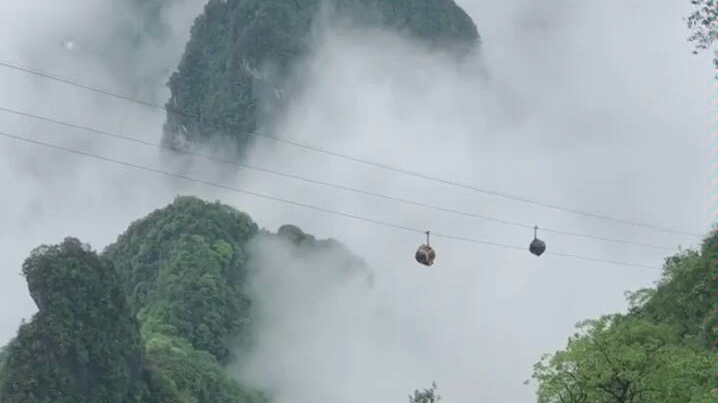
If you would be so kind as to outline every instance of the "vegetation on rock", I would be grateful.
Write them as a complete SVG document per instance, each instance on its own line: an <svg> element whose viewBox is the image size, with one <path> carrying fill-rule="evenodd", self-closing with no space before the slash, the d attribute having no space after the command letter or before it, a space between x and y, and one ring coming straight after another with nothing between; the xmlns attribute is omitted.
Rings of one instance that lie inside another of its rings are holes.
<svg viewBox="0 0 718 403"><path fill-rule="evenodd" d="M334 23L348 23L354 26L388 28L428 44L446 49L453 48L460 54L479 45L479 34L471 18L452 0L335 0L324 2L317 0L210 0L192 27L191 36L176 72L171 75L168 85L172 95L166 105L167 119L165 124L163 141L166 146L178 150L186 150L188 146L221 144L223 149L233 147L238 155L244 155L261 124L269 122L286 100L286 86L293 67L309 52L312 28L323 4L329 5L328 17Z"/></svg>

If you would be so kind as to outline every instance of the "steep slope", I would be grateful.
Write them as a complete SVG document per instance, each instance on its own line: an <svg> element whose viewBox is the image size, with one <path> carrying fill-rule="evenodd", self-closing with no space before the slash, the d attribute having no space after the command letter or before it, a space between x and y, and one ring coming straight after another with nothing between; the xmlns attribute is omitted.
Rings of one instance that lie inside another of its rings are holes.
<svg viewBox="0 0 718 403"><path fill-rule="evenodd" d="M167 146L181 150L193 144L211 145L220 140L223 148L233 145L241 156L254 138L250 135L271 118L286 100L285 84L292 67L309 49L308 41L312 25L322 4L330 5L329 19L335 23L351 24L363 27L386 27L446 50L452 48L461 55L479 44L479 34L471 18L452 0L333 0L325 3L318 0L210 0L192 27L191 36L177 70L170 78L168 85L172 94L166 106L167 116L163 140Z"/></svg>

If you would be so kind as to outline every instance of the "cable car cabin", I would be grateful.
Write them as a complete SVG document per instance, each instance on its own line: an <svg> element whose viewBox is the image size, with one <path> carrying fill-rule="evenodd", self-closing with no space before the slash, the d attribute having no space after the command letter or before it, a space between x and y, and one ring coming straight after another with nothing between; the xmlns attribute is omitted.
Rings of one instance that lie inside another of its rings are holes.
<svg viewBox="0 0 718 403"><path fill-rule="evenodd" d="M417 262L426 266L429 266L433 265L436 256L435 252L431 246L423 244L416 250L415 258Z"/></svg>
<svg viewBox="0 0 718 403"><path fill-rule="evenodd" d="M545 242L537 238L537 232L538 226L535 226L534 231L534 238L530 244L529 249L530 252L536 256L539 256L544 253L546 249L546 245Z"/></svg>
<svg viewBox="0 0 718 403"><path fill-rule="evenodd" d="M545 252L546 246L544 242L542 240L538 239L534 239L531 243L529 249L531 253L537 256L539 256Z"/></svg>
<svg viewBox="0 0 718 403"><path fill-rule="evenodd" d="M417 262L426 266L430 266L433 265L436 255L435 251L430 245L429 239L430 231L426 231L427 239L426 244L420 245L416 252L415 257Z"/></svg>

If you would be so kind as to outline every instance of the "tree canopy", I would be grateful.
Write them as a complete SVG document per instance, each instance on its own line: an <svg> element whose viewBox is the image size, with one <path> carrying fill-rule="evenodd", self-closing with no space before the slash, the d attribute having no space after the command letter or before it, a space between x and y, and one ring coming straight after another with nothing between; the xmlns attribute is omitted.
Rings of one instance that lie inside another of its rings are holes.
<svg viewBox="0 0 718 403"><path fill-rule="evenodd" d="M535 367L534 377L539 383L539 403L580 403L585 402L626 403L663 402L667 403L706 402L715 395L716 379L715 374L716 284L718 269L716 258L717 233L713 232L704 242L700 250L682 251L666 259L662 277L653 288L644 289L628 294L630 309L627 314L606 315L596 320L588 320L577 325L578 330L569 340L565 349L545 356Z"/></svg>
<svg viewBox="0 0 718 403"><path fill-rule="evenodd" d="M718 40L718 0L690 0L695 9L687 19L687 24L692 33L688 39L695 44L695 53L706 50L715 45ZM718 70L718 52L714 60L714 65ZM716 77L718 80L718 73Z"/></svg>

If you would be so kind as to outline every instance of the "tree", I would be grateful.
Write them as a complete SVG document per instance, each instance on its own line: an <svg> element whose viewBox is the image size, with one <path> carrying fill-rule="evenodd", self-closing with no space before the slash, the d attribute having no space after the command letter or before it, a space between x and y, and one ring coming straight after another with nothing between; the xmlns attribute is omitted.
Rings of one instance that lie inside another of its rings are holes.
<svg viewBox="0 0 718 403"><path fill-rule="evenodd" d="M715 265L710 263L709 252L705 247L703 251L686 250L666 259L664 266L662 277L656 284L655 288L643 289L628 294L631 305L631 313L649 320L655 323L667 323L674 327L680 338L694 340L704 346L709 342L709 336L705 324L705 320L715 300Z"/></svg>
<svg viewBox="0 0 718 403"><path fill-rule="evenodd" d="M428 389L424 389L423 391L415 390L413 396L411 394L409 397L409 403L437 403L441 400L441 396L436 393L437 387L436 382L432 382L432 387Z"/></svg>
<svg viewBox="0 0 718 403"><path fill-rule="evenodd" d="M544 357L535 367L534 377L539 383L539 403L643 403L656 402L675 403L698 402L703 396L708 380L708 372L711 366L710 359L703 351L681 344L674 329L666 324L658 324L633 316L612 315L578 324L579 331L570 338L566 349Z"/></svg>
<svg viewBox="0 0 718 403"><path fill-rule="evenodd" d="M690 0L696 9L687 19L688 28L692 30L692 35L687 39L695 44L694 54L707 49L714 45L718 39L718 0ZM718 51L716 51L716 56L714 59L714 64L718 69Z"/></svg>

